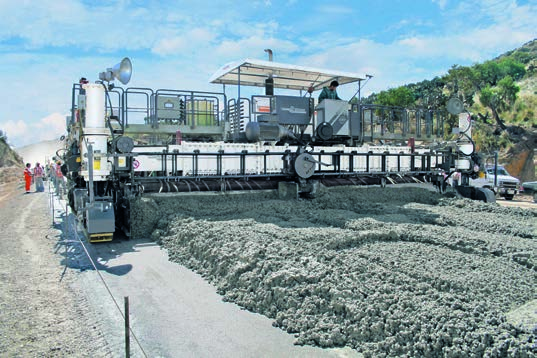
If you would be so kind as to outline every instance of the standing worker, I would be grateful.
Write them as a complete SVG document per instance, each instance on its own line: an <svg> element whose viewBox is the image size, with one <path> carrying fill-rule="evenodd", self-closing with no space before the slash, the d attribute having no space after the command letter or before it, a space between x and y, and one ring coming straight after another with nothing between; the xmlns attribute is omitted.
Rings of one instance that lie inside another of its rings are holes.
<svg viewBox="0 0 537 358"><path fill-rule="evenodd" d="M32 181L32 173L31 168L30 170L31 164L29 163L27 163L24 171L25 187L25 193L29 195Z"/></svg>
<svg viewBox="0 0 537 358"><path fill-rule="evenodd" d="M54 168L54 174L56 178L56 193L60 198L61 199L66 191L66 187L64 178L63 174L61 170L61 162L62 161L58 160Z"/></svg>
<svg viewBox="0 0 537 358"><path fill-rule="evenodd" d="M84 95L86 94L86 90L83 87L84 84L88 84L89 82L85 77L81 77L79 81L80 86L80 90L79 94Z"/></svg>
<svg viewBox="0 0 537 358"><path fill-rule="evenodd" d="M44 192L44 186L43 181L44 171L43 167L40 166L40 163L36 163L36 165L34 169L34 178L36 190L36 192Z"/></svg>
<svg viewBox="0 0 537 358"><path fill-rule="evenodd" d="M53 184L55 188L57 185L56 181L55 168L55 164L52 160L47 167L48 169L48 173L50 182L49 186Z"/></svg>
<svg viewBox="0 0 537 358"><path fill-rule="evenodd" d="M323 87L322 91L318 97L318 101L319 103L325 99L341 100L338 95L336 89L339 85L338 81L333 81L331 82L329 87Z"/></svg>

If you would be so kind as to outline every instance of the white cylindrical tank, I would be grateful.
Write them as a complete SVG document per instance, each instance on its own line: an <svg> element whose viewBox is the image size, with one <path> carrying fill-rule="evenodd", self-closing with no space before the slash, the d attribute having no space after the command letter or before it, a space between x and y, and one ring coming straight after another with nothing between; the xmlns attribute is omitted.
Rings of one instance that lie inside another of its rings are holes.
<svg viewBox="0 0 537 358"><path fill-rule="evenodd" d="M96 84L92 83L83 85L83 87L86 91L86 119L85 128L105 128L105 97L104 88L102 84Z"/></svg>
<svg viewBox="0 0 537 358"><path fill-rule="evenodd" d="M87 151L87 147L90 143L93 148L93 155L94 159L93 164L93 180L98 181L106 180L111 170L110 165L108 162L107 144L110 133L109 128L106 127L105 108L105 90L102 84L97 84L94 83L82 85L86 92L86 113L83 131L83 137L81 143L82 165L82 174L87 181L89 174L89 167Z"/></svg>
<svg viewBox="0 0 537 358"><path fill-rule="evenodd" d="M464 133L467 137L461 136L457 142L458 150L466 156L470 156L475 150L473 142L470 142L472 134L472 123L470 113L464 112L459 114L459 129L460 133ZM471 170L471 163L468 157L463 157L458 158L455 162L455 168L458 170Z"/></svg>

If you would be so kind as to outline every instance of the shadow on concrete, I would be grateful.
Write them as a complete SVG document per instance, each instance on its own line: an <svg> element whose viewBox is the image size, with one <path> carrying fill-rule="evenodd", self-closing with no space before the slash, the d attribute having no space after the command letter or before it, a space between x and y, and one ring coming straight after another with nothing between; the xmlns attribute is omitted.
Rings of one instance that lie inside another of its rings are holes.
<svg viewBox="0 0 537 358"><path fill-rule="evenodd" d="M82 271L93 270L103 271L113 275L122 276L127 274L132 270L133 266L129 264L110 266L108 262L126 253L137 251L135 245L139 243L123 239L107 243L89 243L80 224L75 215L71 213L66 216L65 212L62 212L55 217L55 221L51 227L57 230L57 234L48 238L56 241L55 246L55 252L62 256L61 264L68 268Z"/></svg>

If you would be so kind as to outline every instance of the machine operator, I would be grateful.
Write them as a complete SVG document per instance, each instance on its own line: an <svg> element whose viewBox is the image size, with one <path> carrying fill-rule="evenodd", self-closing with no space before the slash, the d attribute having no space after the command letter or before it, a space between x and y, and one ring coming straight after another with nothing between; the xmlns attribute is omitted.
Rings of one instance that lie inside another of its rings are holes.
<svg viewBox="0 0 537 358"><path fill-rule="evenodd" d="M331 82L329 87L323 87L323 88L318 98L318 102L320 103L321 102L325 99L330 99L341 100L338 95L336 89L339 85L338 81L335 80Z"/></svg>

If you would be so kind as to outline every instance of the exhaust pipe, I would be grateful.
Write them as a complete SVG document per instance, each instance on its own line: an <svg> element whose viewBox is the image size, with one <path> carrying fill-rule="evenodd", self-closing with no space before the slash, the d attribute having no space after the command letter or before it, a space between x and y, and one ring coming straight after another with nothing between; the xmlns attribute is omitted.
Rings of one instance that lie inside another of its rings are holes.
<svg viewBox="0 0 537 358"><path fill-rule="evenodd" d="M269 96L273 96L274 94L274 80L272 76L272 74L270 74L268 78L265 81L265 95ZM268 53L269 57L269 61L272 62L273 60L273 53L271 49L265 49L264 51Z"/></svg>

